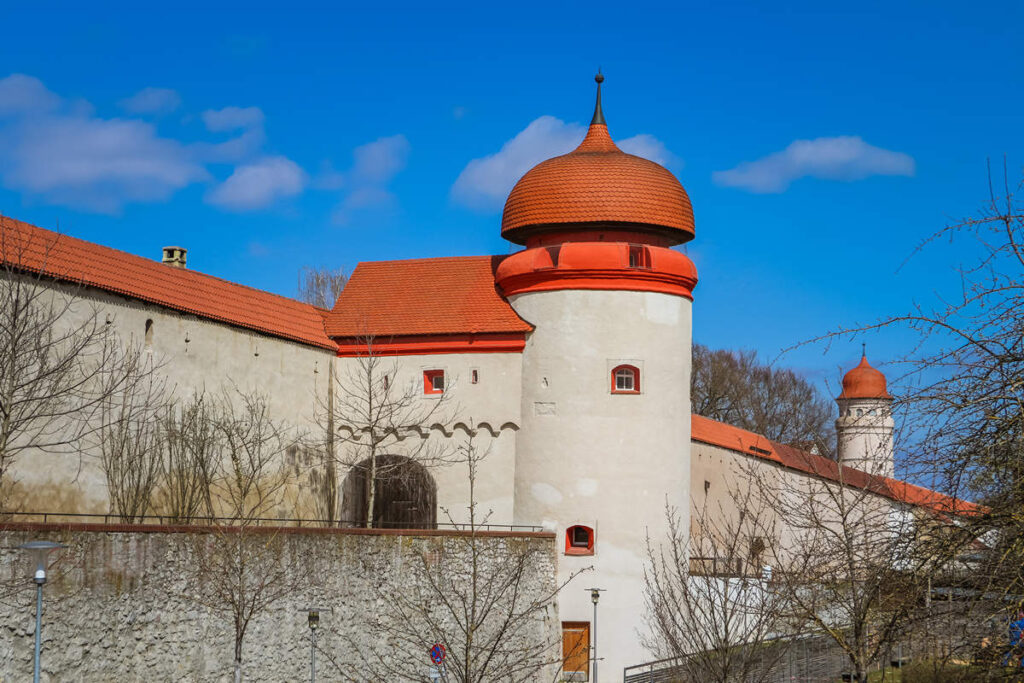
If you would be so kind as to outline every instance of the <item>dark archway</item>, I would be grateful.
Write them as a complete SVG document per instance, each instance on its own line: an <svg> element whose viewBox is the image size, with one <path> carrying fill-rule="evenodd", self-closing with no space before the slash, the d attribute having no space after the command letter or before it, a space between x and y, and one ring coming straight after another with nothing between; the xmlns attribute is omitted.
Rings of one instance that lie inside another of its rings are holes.
<svg viewBox="0 0 1024 683"><path fill-rule="evenodd" d="M428 529L436 528L436 482L424 466L406 457L393 455L377 456L376 475L372 528L395 528ZM368 458L353 467L345 479L343 486L342 518L354 526L366 526L370 463Z"/></svg>

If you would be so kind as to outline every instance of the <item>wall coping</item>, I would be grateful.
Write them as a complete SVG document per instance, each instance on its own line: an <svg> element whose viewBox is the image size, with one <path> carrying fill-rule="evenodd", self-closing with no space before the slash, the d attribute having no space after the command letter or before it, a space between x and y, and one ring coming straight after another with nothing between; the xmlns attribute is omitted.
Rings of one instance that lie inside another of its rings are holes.
<svg viewBox="0 0 1024 683"><path fill-rule="evenodd" d="M0 531L57 532L140 533L182 534L187 533L247 533L261 535L287 534L292 535L440 537L469 537L474 533L467 530L443 529L398 529L274 526L252 526L245 528L234 526L138 524L110 523L2 522L0 526ZM503 531L477 530L475 536L490 538L537 538L554 540L557 535L553 532Z"/></svg>

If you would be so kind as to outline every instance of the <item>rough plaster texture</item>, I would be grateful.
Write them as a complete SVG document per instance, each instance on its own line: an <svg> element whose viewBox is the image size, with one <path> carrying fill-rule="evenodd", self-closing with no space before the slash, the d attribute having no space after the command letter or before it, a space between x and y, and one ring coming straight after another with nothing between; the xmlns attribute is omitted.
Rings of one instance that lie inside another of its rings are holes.
<svg viewBox="0 0 1024 683"><path fill-rule="evenodd" d="M150 353L178 397L187 397L199 389L214 392L235 386L244 391L258 390L266 396L276 419L289 425L297 438L316 430L315 412L319 397L327 390L328 365L335 358L330 351L264 335L89 288L74 288L53 284L54 296L71 296L74 301L67 318L69 325L81 323L93 316L110 325L127 344L145 345L146 320L153 320ZM108 512L106 483L96 457L76 450L68 453L24 452L14 466L12 476L21 491L31 491L35 500L46 499L49 511ZM37 511L39 504L27 506Z"/></svg>
<svg viewBox="0 0 1024 683"><path fill-rule="evenodd" d="M0 603L0 681L23 681L31 678L34 629L34 594L25 557L14 547L30 539L47 538L70 546L58 556L45 589L43 664L43 681L231 681L233 656L231 617L197 603L194 598L202 589L193 568L196 544L210 534L191 532L143 532L124 527L68 527L30 530L25 524L0 527L0 578L5 594ZM411 570L423 552L448 553L461 546L455 534L361 533L353 530L305 531L273 535L283 543L283 558L294 572L297 584L294 593L274 605L252 623L244 645L245 681L296 681L308 678L310 643L304 607L313 604L332 609L322 613L318 681L369 680L349 639L358 644L383 638L376 620L391 618L380 602L391 591L424 590ZM483 562L495 562L528 544L538 556L522 587L528 594L543 595L552 592L555 578L553 540L549 534L505 534L480 539L489 549ZM531 638L557 643L560 627L554 603L532 622ZM327 652L346 670L347 678L329 660ZM551 671L536 678L551 681ZM424 649L424 675L429 663Z"/></svg>
<svg viewBox="0 0 1024 683"><path fill-rule="evenodd" d="M579 523L595 529L594 555L564 555L559 558L560 577L565 580L572 572L594 567L560 597L560 613L566 621L592 621L593 609L587 587L606 588L599 605L599 650L601 678L620 676L623 668L652 658L640 641L646 630L643 592L646 534L656 541L664 537L666 503L677 508L687 524L690 468L690 385L691 301L682 297L650 292L565 290L519 294L510 298L518 315L536 326L523 352L522 423L516 459L515 523L544 525L558 534L561 553L566 528ZM640 394L612 394L611 371L619 364L630 364L641 369Z"/></svg>

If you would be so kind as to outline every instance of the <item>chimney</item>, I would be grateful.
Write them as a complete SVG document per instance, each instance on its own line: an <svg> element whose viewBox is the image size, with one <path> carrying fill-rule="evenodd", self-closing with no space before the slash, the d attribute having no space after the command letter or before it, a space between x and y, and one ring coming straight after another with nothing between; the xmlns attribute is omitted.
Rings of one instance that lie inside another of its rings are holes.
<svg viewBox="0 0 1024 683"><path fill-rule="evenodd" d="M163 251L162 262L171 266L184 269L186 268L186 261L187 249L177 246L164 246Z"/></svg>

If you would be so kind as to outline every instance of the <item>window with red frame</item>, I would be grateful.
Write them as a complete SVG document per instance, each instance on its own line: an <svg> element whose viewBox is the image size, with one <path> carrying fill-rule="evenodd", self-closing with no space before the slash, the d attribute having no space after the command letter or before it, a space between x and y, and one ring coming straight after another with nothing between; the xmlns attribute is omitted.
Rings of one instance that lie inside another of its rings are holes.
<svg viewBox="0 0 1024 683"><path fill-rule="evenodd" d="M640 375L638 367L629 365L620 365L613 369L611 375L611 389L612 393L626 393L633 394L640 393Z"/></svg>
<svg viewBox="0 0 1024 683"><path fill-rule="evenodd" d="M424 394L442 394L445 389L445 375L444 370L425 370L423 374L424 382Z"/></svg>
<svg viewBox="0 0 1024 683"><path fill-rule="evenodd" d="M592 555L594 552L594 532L592 528L581 525L574 525L566 529L565 550L565 554L570 555Z"/></svg>

